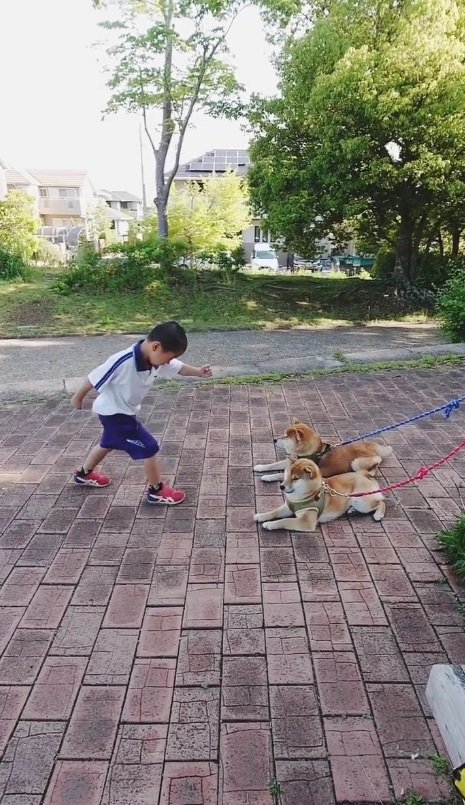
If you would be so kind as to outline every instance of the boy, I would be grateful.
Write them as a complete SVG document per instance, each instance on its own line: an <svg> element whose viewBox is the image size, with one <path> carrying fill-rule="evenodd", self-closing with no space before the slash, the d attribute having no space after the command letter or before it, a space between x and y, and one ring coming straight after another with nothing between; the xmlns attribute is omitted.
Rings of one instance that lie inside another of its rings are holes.
<svg viewBox="0 0 465 805"><path fill-rule="evenodd" d="M172 378L176 375L207 378L213 375L209 366L198 368L183 364L178 358L187 350L187 337L183 328L176 322L170 321L155 326L147 337L129 348L113 355L89 374L88 378L72 399L74 408L81 409L86 396L93 388L99 393L93 404L93 411L98 415L103 428L100 444L92 449L81 469L74 473L74 482L79 485L106 487L111 483L110 478L96 471L97 466L111 450L124 450L135 460L144 460L148 485L144 496L148 503L174 505L184 501L186 493L171 488L163 483L157 455L160 447L153 436L136 418L142 401L156 377Z"/></svg>

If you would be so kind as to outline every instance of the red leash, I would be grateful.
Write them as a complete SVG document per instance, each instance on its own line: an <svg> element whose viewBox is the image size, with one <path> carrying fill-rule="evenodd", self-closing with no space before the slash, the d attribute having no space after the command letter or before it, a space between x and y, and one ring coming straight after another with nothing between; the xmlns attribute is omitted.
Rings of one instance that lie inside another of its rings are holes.
<svg viewBox="0 0 465 805"><path fill-rule="evenodd" d="M363 497L375 494L378 492L387 493L400 489L418 481L422 480L446 463L460 452L465 449L465 440L447 455L428 467L421 467L414 476L409 477L403 481L393 484L375 491L368 492L354 493L349 495L340 493L333 490L328 486L326 488L330 495L336 495L351 498Z"/></svg>

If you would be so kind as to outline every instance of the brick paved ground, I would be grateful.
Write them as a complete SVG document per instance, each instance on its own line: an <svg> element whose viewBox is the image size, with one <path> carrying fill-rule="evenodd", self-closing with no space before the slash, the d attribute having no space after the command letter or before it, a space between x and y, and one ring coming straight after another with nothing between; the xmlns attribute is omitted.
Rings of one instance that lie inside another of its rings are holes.
<svg viewBox="0 0 465 805"><path fill-rule="evenodd" d="M390 803L411 788L434 803L448 798L447 786L435 777L428 757L443 750L423 694L429 669L434 662L465 662L465 635L453 578L442 565L433 536L463 510L461 494L465 455L434 477L389 499L387 516L382 525L361 517L340 520L312 536L257 532L252 513L280 496L275 487L253 480L252 464L274 459L273 436L295 415L313 422L327 438L344 438L399 419L463 393L463 372L437 370L399 374L343 376L270 387L206 387L154 392L144 412L147 422L163 438L165 470L189 493L186 505L169 510L139 506L144 471L119 454L106 462L115 484L107 490L85 490L69 485L70 473L100 431L89 412L71 412L66 400L6 407L0 410L0 698L0 802L13 805L273 805L269 784L275 776L281 784L283 805L334 805L338 803ZM442 417L388 436L396 454L384 467L385 478L391 482L444 454L465 437L465 415L458 413L447 423Z"/></svg>

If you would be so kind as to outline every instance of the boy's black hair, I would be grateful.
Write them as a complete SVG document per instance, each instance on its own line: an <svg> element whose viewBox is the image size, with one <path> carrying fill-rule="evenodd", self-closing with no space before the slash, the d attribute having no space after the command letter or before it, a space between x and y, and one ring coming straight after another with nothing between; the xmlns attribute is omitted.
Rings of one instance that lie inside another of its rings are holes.
<svg viewBox="0 0 465 805"><path fill-rule="evenodd" d="M150 342L158 341L166 352L170 352L179 355L183 354L186 350L188 345L186 333L183 327L178 323L174 321L168 321L155 326L147 336L147 340Z"/></svg>

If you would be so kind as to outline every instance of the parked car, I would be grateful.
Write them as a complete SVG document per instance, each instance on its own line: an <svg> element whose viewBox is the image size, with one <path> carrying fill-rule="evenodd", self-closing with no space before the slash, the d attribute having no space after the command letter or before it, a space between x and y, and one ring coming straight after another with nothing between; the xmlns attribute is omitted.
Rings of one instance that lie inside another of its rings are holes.
<svg viewBox="0 0 465 805"><path fill-rule="evenodd" d="M308 259L296 254L294 257L294 270L301 270L315 272L318 270L317 263L313 260Z"/></svg>
<svg viewBox="0 0 465 805"><path fill-rule="evenodd" d="M254 247L251 263L252 269L266 269L276 271L279 269L279 262L275 250L268 244L261 244Z"/></svg>
<svg viewBox="0 0 465 805"><path fill-rule="evenodd" d="M321 271L325 272L334 270L333 269L333 263L332 259L328 257L329 258L321 258L320 261Z"/></svg>

